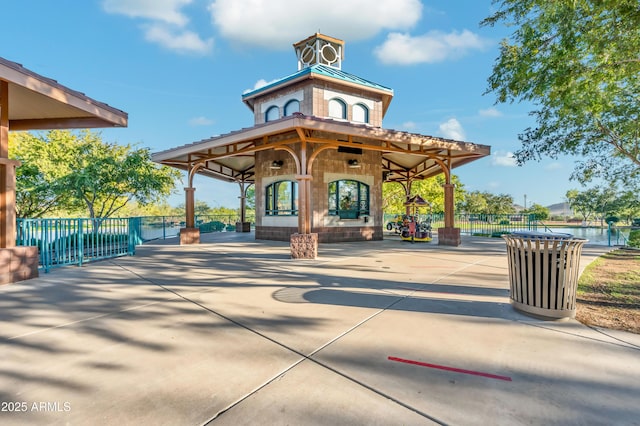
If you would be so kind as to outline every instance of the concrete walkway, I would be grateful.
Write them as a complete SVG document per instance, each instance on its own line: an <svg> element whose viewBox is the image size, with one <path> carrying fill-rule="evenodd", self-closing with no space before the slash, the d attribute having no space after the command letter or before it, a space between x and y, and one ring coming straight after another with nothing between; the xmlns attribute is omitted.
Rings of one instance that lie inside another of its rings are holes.
<svg viewBox="0 0 640 426"><path fill-rule="evenodd" d="M321 245L318 260L290 260L288 243L255 241L252 234L221 233L202 236L206 241L196 246L178 246L173 239L139 247L136 256L53 270L37 279L0 287L0 424L5 425L369 425L449 424L454 425L640 424L640 335L592 329L573 320L543 321L516 313L509 304L506 250L502 239L464 238L460 248L402 242L394 236L378 242ZM585 247L582 267L607 247Z"/></svg>

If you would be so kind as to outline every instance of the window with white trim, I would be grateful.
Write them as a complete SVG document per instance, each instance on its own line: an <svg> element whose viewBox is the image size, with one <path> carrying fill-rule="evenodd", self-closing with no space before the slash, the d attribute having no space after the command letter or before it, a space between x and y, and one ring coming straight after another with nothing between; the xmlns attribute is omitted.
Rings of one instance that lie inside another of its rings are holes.
<svg viewBox="0 0 640 426"><path fill-rule="evenodd" d="M365 105L361 104L354 104L352 111L352 121L362 123L369 123L369 109Z"/></svg>
<svg viewBox="0 0 640 426"><path fill-rule="evenodd" d="M280 112L278 107L276 106L272 106L267 109L267 110L265 114L265 122L273 121L279 119L280 117Z"/></svg>
<svg viewBox="0 0 640 426"><path fill-rule="evenodd" d="M300 103L298 100L294 99L287 102L284 107L284 116L289 116L293 114L293 113L300 112Z"/></svg>
<svg viewBox="0 0 640 426"><path fill-rule="evenodd" d="M345 218L356 219L363 215L369 215L369 186L361 182L354 180L337 180L329 183L328 204L329 215L337 215L341 218Z"/></svg>
<svg viewBox="0 0 640 426"><path fill-rule="evenodd" d="M265 214L269 216L279 215L298 216L298 211L297 207L298 185L296 181L278 181L268 185L265 189Z"/></svg>
<svg viewBox="0 0 640 426"><path fill-rule="evenodd" d="M343 119L347 119L347 106L345 102L340 99L335 98L330 100L329 101L329 117L334 118Z"/></svg>

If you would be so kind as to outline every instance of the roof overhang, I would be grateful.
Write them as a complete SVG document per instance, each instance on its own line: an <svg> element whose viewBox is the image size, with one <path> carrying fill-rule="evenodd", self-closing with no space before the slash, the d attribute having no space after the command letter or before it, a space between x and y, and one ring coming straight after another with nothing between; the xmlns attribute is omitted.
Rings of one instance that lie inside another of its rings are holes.
<svg viewBox="0 0 640 426"><path fill-rule="evenodd" d="M90 98L84 94L68 88L51 79L47 78L29 70L16 63L0 57L0 81L8 82L9 130L33 130L56 129L89 128L126 127L128 123L128 117L127 113Z"/></svg>
<svg viewBox="0 0 640 426"><path fill-rule="evenodd" d="M334 147L349 147L382 152L382 166L386 181L405 181L409 179L425 179L442 173L445 167L453 169L491 154L489 146L358 124L303 115L298 113L281 119L153 154L152 161L187 171L197 166L197 173L203 175L230 182L254 182L256 152L282 147L304 141L316 145L330 145Z"/></svg>

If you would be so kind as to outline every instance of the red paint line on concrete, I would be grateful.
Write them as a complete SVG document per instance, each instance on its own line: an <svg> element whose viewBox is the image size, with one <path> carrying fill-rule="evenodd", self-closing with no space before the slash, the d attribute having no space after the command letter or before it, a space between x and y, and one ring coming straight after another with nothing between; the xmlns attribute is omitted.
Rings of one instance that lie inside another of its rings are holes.
<svg viewBox="0 0 640 426"><path fill-rule="evenodd" d="M511 377L498 375L470 370L467 370L458 368L445 366L434 364L426 363L418 361L410 360L389 356L388 360L426 367L444 370L454 372L473 375L495 379L507 381L512 381Z"/></svg>

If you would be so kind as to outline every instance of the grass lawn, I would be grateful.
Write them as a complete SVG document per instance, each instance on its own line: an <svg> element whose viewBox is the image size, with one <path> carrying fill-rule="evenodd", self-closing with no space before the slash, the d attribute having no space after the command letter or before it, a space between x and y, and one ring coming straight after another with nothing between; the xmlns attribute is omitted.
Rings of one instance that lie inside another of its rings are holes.
<svg viewBox="0 0 640 426"><path fill-rule="evenodd" d="M605 328L623 330L640 334L640 250L618 249L602 256L587 266L580 278L578 285L576 319L585 324Z"/></svg>

